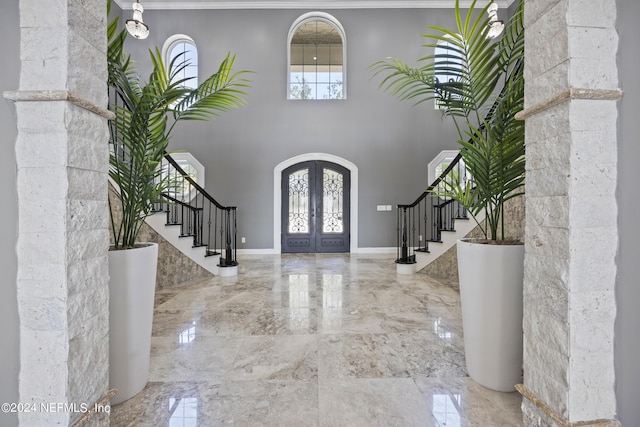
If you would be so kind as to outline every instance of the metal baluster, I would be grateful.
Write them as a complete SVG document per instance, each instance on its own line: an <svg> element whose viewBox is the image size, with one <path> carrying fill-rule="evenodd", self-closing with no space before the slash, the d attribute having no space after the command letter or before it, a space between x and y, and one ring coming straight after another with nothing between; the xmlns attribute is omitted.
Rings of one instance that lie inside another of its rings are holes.
<svg viewBox="0 0 640 427"><path fill-rule="evenodd" d="M218 216L218 209L216 205L214 213L215 211L214 220L215 218L214 225L214 229L213 227L214 233L214 248L217 253L218 246L217 241Z"/></svg>
<svg viewBox="0 0 640 427"><path fill-rule="evenodd" d="M401 209L399 205L397 206L396 223L396 233L397 239L396 246L397 250L396 257L396 262L400 262L401 257L400 253L401 247Z"/></svg>
<svg viewBox="0 0 640 427"><path fill-rule="evenodd" d="M225 256L226 260L230 262L233 258L232 251L232 246L231 223L231 209L229 208L227 209L226 234L226 241Z"/></svg>
<svg viewBox="0 0 640 427"><path fill-rule="evenodd" d="M400 263L408 263L407 229L408 227L407 220L408 222L407 215L407 207L403 205L402 210L402 221L401 228L402 232L401 237L402 235L401 242L402 240L401 247L401 252Z"/></svg>
<svg viewBox="0 0 640 427"><path fill-rule="evenodd" d="M233 249L233 264L237 266L237 209L233 207L233 242L234 240Z"/></svg>

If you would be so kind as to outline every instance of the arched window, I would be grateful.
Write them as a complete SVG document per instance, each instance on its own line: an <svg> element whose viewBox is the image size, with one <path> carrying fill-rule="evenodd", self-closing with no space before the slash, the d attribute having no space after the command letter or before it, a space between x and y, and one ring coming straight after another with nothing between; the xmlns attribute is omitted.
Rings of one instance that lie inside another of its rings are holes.
<svg viewBox="0 0 640 427"><path fill-rule="evenodd" d="M344 30L339 22L331 15L320 12L310 12L299 17L290 28L287 47L288 51L288 99L346 99L346 40Z"/></svg>
<svg viewBox="0 0 640 427"><path fill-rule="evenodd" d="M170 76L173 74L174 70L179 69L175 77L176 81L185 80L183 85L187 87L194 88L198 87L198 54L196 45L192 38L186 35L180 34L172 35L164 44L163 49L163 57L166 65L168 68L175 57L176 59L173 65L173 69L167 70Z"/></svg>
<svg viewBox="0 0 640 427"><path fill-rule="evenodd" d="M438 83L453 82L459 81L459 72L462 68L462 53L459 51L454 43L445 41L439 41L434 52L437 61L436 68L439 72L436 72L435 76ZM440 107L436 98L436 108L440 108Z"/></svg>

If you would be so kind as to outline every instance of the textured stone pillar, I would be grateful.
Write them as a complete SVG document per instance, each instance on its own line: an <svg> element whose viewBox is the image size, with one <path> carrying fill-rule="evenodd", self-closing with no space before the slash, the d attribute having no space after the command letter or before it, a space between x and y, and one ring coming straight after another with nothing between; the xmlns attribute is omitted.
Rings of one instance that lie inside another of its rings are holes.
<svg viewBox="0 0 640 427"><path fill-rule="evenodd" d="M618 39L615 27L615 0L539 0L525 2L526 48L526 102L522 117L526 119L527 175L524 311L524 385L518 387L522 394L525 426L615 425L616 404L614 385L613 333L616 312L614 290L616 274L615 258L617 247L616 167L617 155L617 101L619 97L616 62Z"/></svg>
<svg viewBox="0 0 640 427"><path fill-rule="evenodd" d="M19 218L17 291L20 322L20 363L19 386L20 403L28 406L19 415L20 426L41 426L83 424L108 425L108 414L93 415L94 404L108 405L108 272L107 189L108 147L106 68L106 0L20 0L21 54L22 61L19 91L4 94L16 102L18 130L16 146Z"/></svg>

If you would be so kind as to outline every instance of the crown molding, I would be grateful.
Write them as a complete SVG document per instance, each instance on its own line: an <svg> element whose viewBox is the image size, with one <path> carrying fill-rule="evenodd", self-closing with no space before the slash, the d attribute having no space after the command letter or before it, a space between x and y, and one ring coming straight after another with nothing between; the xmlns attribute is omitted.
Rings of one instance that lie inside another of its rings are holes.
<svg viewBox="0 0 640 427"><path fill-rule="evenodd" d="M328 0L282 0L278 1L242 0L229 1L207 0L161 0L143 0L144 10L176 10L199 9L377 9L430 8L453 8L456 3L452 0ZM121 0L113 0L123 10L130 10L133 2ZM516 0L495 0L499 7L506 8ZM472 0L461 0L460 5L463 9L471 6ZM480 1L480 5L484 6L485 1Z"/></svg>

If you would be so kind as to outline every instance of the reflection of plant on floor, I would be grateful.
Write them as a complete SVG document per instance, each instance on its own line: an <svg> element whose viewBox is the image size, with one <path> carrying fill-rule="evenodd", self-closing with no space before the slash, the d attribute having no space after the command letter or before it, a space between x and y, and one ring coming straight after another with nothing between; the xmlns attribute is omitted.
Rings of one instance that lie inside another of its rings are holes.
<svg viewBox="0 0 640 427"><path fill-rule="evenodd" d="M126 30L118 31L118 17L108 24L108 83L111 96L109 108L116 114L116 119L110 122L110 138L111 150L109 175L120 190L114 194L119 203L109 203L112 229L115 249L133 247L145 218L150 215L153 204L160 199L160 195L173 185L167 178L162 178L160 166L168 145L173 128L179 122L185 120L208 120L221 113L245 105L243 88L248 87L248 81L242 77L248 71L232 72L235 56L228 54L217 70L195 89L184 86L190 78L182 79L177 77L190 64L179 56L166 67L158 49L149 50L153 68L146 84L142 82L134 67L130 56L124 52L124 43L127 36ZM118 225L115 220L116 215L123 218ZM108 11L112 3L108 0Z"/></svg>
<svg viewBox="0 0 640 427"><path fill-rule="evenodd" d="M484 17L491 2L479 14L475 9L476 0L472 2L466 16L462 16L458 0L455 8L456 28L452 30L437 26L428 26L435 33L424 36L433 41L423 46L439 51L419 59L426 64L420 67L412 67L394 57L371 65L375 75L384 75L379 87L402 100L414 100L416 104L435 99L444 116L452 119L458 131L461 157L473 181L471 186L457 180L445 180L445 190L435 190L440 195L456 199L476 218L482 211L486 212L485 224L479 224L485 236L493 240L504 239L504 202L523 193L525 169L524 122L515 118L516 113L522 110L524 103L524 53L523 0L505 27L504 35L497 42L486 37L489 19ZM449 75L448 81L439 82L436 76Z"/></svg>

